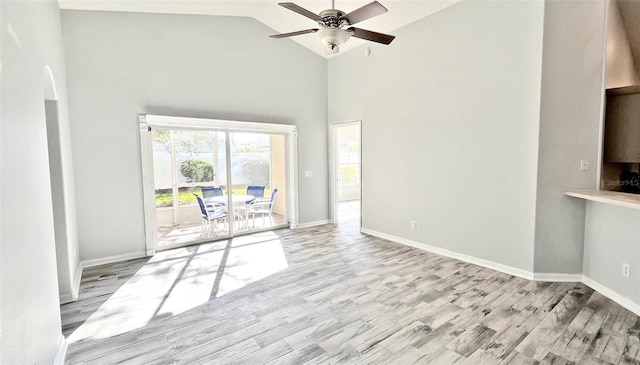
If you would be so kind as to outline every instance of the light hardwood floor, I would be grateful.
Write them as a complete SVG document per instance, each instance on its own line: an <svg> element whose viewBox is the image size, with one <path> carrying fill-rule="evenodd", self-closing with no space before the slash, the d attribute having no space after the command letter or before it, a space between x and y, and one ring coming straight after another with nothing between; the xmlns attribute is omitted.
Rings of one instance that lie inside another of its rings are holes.
<svg viewBox="0 0 640 365"><path fill-rule="evenodd" d="M580 283L550 283L530 281L358 233L357 224L347 222L338 226L328 225L306 229L263 232L230 240L162 252L154 257L87 269L84 273L79 301L62 306L63 331L70 341L67 364L339 364L640 364L640 323L637 316Z"/></svg>

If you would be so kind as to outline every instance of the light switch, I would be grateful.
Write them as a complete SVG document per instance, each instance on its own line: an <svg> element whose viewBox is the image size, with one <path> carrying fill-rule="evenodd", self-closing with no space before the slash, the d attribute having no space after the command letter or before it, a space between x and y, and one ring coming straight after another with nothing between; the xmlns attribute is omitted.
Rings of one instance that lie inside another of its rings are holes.
<svg viewBox="0 0 640 365"><path fill-rule="evenodd" d="M311 170L307 170L306 172L305 170L305 177L312 177L312 172Z"/></svg>
<svg viewBox="0 0 640 365"><path fill-rule="evenodd" d="M583 159L581 160L580 161L580 171L588 171L588 159Z"/></svg>

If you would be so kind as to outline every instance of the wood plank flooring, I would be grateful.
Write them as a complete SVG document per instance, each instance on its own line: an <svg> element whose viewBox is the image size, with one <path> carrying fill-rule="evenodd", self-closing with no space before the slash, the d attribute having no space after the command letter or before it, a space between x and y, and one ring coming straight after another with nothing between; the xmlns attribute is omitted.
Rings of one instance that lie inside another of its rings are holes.
<svg viewBox="0 0 640 365"><path fill-rule="evenodd" d="M150 259L135 260L88 269L84 272L79 301L62 306L63 331L69 342L67 364L474 364L640 364L640 322L634 314L580 283L554 283L530 281L361 234L353 223L343 226L328 225L299 230L281 230L164 252Z"/></svg>

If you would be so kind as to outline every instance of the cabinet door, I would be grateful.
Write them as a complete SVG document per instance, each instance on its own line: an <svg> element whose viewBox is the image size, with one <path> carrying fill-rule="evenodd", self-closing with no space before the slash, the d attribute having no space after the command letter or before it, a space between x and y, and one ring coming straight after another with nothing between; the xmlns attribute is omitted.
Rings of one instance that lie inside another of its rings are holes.
<svg viewBox="0 0 640 365"><path fill-rule="evenodd" d="M611 95L607 97L605 128L604 158L606 162L618 162L623 163L640 162L640 93L620 95Z"/></svg>

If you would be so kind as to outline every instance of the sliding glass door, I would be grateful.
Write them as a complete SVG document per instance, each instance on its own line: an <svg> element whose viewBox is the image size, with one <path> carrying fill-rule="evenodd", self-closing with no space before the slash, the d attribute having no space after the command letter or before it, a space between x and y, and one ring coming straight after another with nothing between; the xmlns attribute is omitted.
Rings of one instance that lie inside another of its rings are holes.
<svg viewBox="0 0 640 365"><path fill-rule="evenodd" d="M165 249L209 241L262 230L288 226L287 184L290 179L287 175L287 135L247 131L178 129L165 127L151 129L151 141L153 176L153 186L155 199L156 249Z"/></svg>

